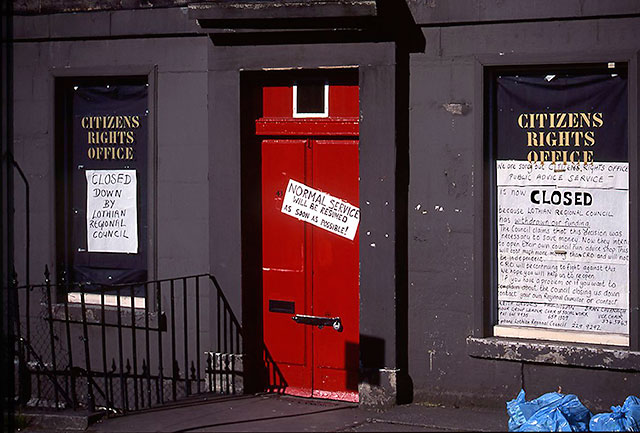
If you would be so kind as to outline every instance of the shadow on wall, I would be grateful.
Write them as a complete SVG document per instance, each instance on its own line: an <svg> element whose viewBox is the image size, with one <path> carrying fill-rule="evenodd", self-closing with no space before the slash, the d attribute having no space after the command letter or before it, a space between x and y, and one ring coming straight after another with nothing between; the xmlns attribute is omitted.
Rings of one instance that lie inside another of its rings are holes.
<svg viewBox="0 0 640 433"><path fill-rule="evenodd" d="M387 367L385 357L385 341L381 338L360 334L360 379L363 384L378 388L382 391L392 394L396 393L396 404L403 404L410 403L413 398L413 383L406 371L398 370L394 374L391 372L383 377L383 372Z"/></svg>
<svg viewBox="0 0 640 433"><path fill-rule="evenodd" d="M362 381L370 385L377 386L381 385L380 370L381 369L385 368L385 341L380 338L360 334L360 366Z"/></svg>
<svg viewBox="0 0 640 433"><path fill-rule="evenodd" d="M347 366L346 389L349 391L358 391L359 377L358 367L359 363L359 357L360 353L359 348L359 344L356 343L346 342L345 349L345 365Z"/></svg>

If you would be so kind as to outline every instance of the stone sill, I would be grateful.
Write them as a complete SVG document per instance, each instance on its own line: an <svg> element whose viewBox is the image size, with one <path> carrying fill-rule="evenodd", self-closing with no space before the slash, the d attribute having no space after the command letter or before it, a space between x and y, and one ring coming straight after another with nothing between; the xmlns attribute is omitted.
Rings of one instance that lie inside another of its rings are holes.
<svg viewBox="0 0 640 433"><path fill-rule="evenodd" d="M204 2L193 2L188 5L189 17L201 20L253 20L303 18L307 19L328 18L370 17L377 15L377 2L372 0L259 0L211 0Z"/></svg>
<svg viewBox="0 0 640 433"><path fill-rule="evenodd" d="M160 327L162 331L166 331L166 321L155 312L148 312L148 318L145 318L145 309L134 308L135 317L134 322L136 327L141 328L145 327L147 322L151 331ZM86 322L91 325L99 325L103 324L102 317L102 306L94 304L85 304L85 312ZM82 307L80 303L68 302L69 320L73 323L81 323L83 320ZM104 312L105 317L104 324L108 326L117 326L118 322L118 310L116 306L105 305ZM125 327L131 327L132 319L132 314L131 307L120 307L120 326ZM52 305L53 319L61 322L67 320L65 304L58 303Z"/></svg>
<svg viewBox="0 0 640 433"><path fill-rule="evenodd" d="M584 344L552 342L536 340L514 339L495 337L478 338L469 336L467 340L467 352L469 356L476 358L492 359L536 363L589 368L630 371L640 371L640 352L618 347L608 346L597 346Z"/></svg>

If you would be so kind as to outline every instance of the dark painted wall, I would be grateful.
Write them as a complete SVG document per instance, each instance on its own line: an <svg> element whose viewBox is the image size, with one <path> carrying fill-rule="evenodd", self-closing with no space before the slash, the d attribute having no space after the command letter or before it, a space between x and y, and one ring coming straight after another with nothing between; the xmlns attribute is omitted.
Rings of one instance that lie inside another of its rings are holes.
<svg viewBox="0 0 640 433"><path fill-rule="evenodd" d="M480 58L490 56L501 58L506 66L527 59L532 63L553 64L561 55L601 57L601 62L607 62L607 54L620 50L636 51L639 47L640 17L562 21L472 24L423 28L427 48L424 53L411 54L410 149L411 178L409 200L409 368L418 400L498 404L514 397L523 385L532 397L562 387L562 391L576 394L593 408L606 409L609 404L617 404L640 389L640 373L575 368L472 358L468 356L466 338L473 334L474 307L479 300L474 293L474 269L482 265L473 254L487 227L475 228L476 218L482 218L473 197L482 193L481 168L474 166L482 131L482 106L477 105L477 70ZM462 114L455 114L446 110L449 103L463 104Z"/></svg>
<svg viewBox="0 0 640 433"><path fill-rule="evenodd" d="M251 289L243 278L243 263L242 234L241 180L239 175L244 169L241 164L241 127L251 130L255 125L241 125L238 114L249 109L240 99L240 90L244 84L241 72L256 72L262 69L297 67L310 68L361 65L359 71L361 123L360 148L360 198L362 214L360 245L360 330L363 335L386 343L376 357L381 360L375 369L396 369L395 304L395 272L392 265L395 259L395 221L394 217L395 187L394 108L395 52L393 43L364 44L342 43L336 44L257 46L249 47L211 46L209 59L210 75L210 105L209 118L210 136L217 138L211 143L210 176L212 184L210 207L212 225L210 242L211 268L229 295L229 299L237 314L242 315L242 307L249 302L260 303L261 297L243 301L241 287L247 293ZM259 239L244 244L247 249L260 247ZM263 74L268 80L268 72Z"/></svg>
<svg viewBox="0 0 640 433"><path fill-rule="evenodd" d="M637 14L640 10L638 3L633 0L620 0L613 2L598 0L567 0L560 3L553 0L545 0L534 2L523 0L514 0L507 2L500 0L405 0L417 24L423 25L451 23L468 23L500 21L549 19L567 18L572 19L599 16L619 16ZM207 3L200 0L156 0L152 3L141 0L18 0L14 2L14 12L20 14L40 14L81 11L108 11L179 7L183 7L193 3ZM324 3L349 4L349 0L325 0ZM286 3L288 0L278 0L273 3Z"/></svg>
<svg viewBox="0 0 640 433"><path fill-rule="evenodd" d="M151 73L157 75L154 92L149 95L155 99L156 141L148 143L156 150L157 237L151 246L156 252L156 263L149 266L157 268L157 277L164 277L206 271L208 267L208 250L206 241L208 230L208 188L207 177L208 133L206 125L206 90L207 84L206 61L206 39L201 37L188 38L146 39L72 42L66 41L20 42L16 44L14 68L17 78L15 84L15 157L27 175L31 187L32 247L32 278L40 278L45 264L53 264L54 252L53 190L54 160L53 84L56 76L74 76ZM24 197L17 188L16 199L16 257L21 260L20 250L24 244ZM150 168L155 162L149 161Z"/></svg>
<svg viewBox="0 0 640 433"><path fill-rule="evenodd" d="M148 2L140 0L67 0L60 1L51 0L14 0L14 9L15 13L24 14L38 14L49 13L72 12L80 12L106 10L123 10L144 9L174 7L184 6L190 2L189 0L155 0L152 4Z"/></svg>
<svg viewBox="0 0 640 433"><path fill-rule="evenodd" d="M108 14L63 14L55 16L16 17L16 35L14 67L15 159L25 173L30 189L31 252L29 281L36 284L43 283L45 265L56 275L54 137L54 83L57 77L127 75L146 75L149 79L150 132L148 164L152 177L146 180L149 186L149 279L183 276L209 272L208 146L207 109L207 38L196 34L171 37L142 38L133 31L145 35L155 27L170 33L180 33L189 24L179 10L164 10L141 14L120 15L117 23L109 20ZM27 280L25 263L26 231L25 197L23 184L16 175L15 257L19 283L24 284ZM58 38L76 35L86 38L90 34L96 38L91 40L65 40ZM207 305L211 287L202 287L202 305ZM201 337L205 347L208 342L209 328L203 325ZM109 39L121 32L127 33L127 38ZM90 18L89 23L104 23L104 27L87 24L85 18ZM177 27L173 25L177 16L183 19ZM178 303L182 296L178 290Z"/></svg>
<svg viewBox="0 0 640 433"><path fill-rule="evenodd" d="M256 70L266 67L359 65L362 105L376 111L371 119L364 110L361 143L372 142L372 150L365 152L361 203L370 202L372 207L363 214L361 231L371 231L370 239L361 235L361 253L366 263L362 270L363 330L388 340L385 367L396 368L405 356L416 399L442 403L502 405L524 385L531 396L559 388L577 394L595 410L602 410L640 389L640 372L570 367L550 364L474 358L469 355L468 337L474 333L474 313L480 301L474 292L476 277L484 272L474 252L484 230L473 198L482 192L481 174L475 160L482 134L482 108L478 101L478 57L495 56L509 64L515 56L530 56L537 63L554 63L556 55L591 56L607 62L609 53L640 50L640 6L634 1L517 2L517 6L497 1L452 2L408 0L408 4L427 42L423 52L406 53L392 44L293 44L255 47L215 47L209 38L202 36L183 8L137 9L137 2L129 5L132 10L22 16L16 17L15 76L15 156L30 181L32 198L32 282L40 279L42 266L55 258L53 207L53 79L57 75L125 74L145 69L154 75L156 136L157 184L157 233L154 246L158 277L209 271L216 273L236 312L241 317L242 260L240 214L240 69ZM394 210L397 195L408 194L407 275L396 276L396 245L405 245L404 239L395 239L394 215L402 215L406 209ZM378 150L408 148L409 182L405 192L384 182L383 177L399 168L393 179L401 179L408 169ZM16 257L22 270L21 249L24 242L24 201L16 184ZM23 14L36 14L46 10L44 2L23 2ZM395 313L408 317L408 336L397 335ZM399 125L408 120L406 144L401 128L390 136L388 121L396 116ZM407 308L396 311L394 304L407 290ZM449 103L463 104L462 115L446 110ZM408 84L408 102L399 95ZM408 71L396 65L407 58ZM395 287L404 276L407 287Z"/></svg>
<svg viewBox="0 0 640 433"><path fill-rule="evenodd" d="M498 0L407 0L408 5L412 12L416 22L423 25L446 24L468 24L505 21L523 21L568 19L572 20L593 17L634 15L640 13L640 5L635 0L622 0L614 2L610 2L599 0L567 0L560 2L552 0L544 0L533 2L525 0L504 1Z"/></svg>

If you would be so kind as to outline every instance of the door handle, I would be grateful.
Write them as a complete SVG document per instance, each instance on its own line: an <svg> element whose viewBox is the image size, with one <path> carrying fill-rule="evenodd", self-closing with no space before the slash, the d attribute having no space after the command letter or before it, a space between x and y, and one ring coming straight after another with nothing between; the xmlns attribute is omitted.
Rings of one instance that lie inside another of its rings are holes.
<svg viewBox="0 0 640 433"><path fill-rule="evenodd" d="M321 329L325 326L330 326L338 332L342 332L343 329L340 317L326 317L297 314L291 317L296 323L301 324L316 326Z"/></svg>

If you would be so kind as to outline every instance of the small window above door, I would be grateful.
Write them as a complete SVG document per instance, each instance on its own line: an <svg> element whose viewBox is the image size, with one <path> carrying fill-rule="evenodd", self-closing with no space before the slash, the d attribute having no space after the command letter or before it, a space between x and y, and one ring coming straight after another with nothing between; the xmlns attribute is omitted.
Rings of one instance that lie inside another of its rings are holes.
<svg viewBox="0 0 640 433"><path fill-rule="evenodd" d="M313 81L309 80L305 81L295 82L293 86L293 118L322 117L329 117L329 84L325 81Z"/></svg>

